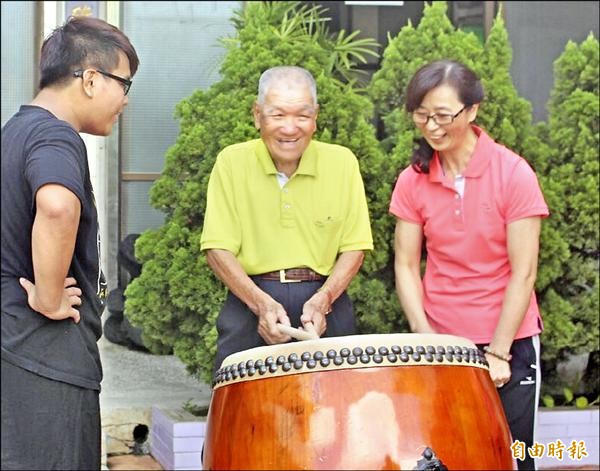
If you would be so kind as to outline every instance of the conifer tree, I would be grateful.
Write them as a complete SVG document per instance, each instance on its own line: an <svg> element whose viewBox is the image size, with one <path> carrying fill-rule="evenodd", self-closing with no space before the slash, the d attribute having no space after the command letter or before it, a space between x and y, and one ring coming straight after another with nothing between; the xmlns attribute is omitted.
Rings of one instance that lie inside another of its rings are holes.
<svg viewBox="0 0 600 471"><path fill-rule="evenodd" d="M548 105L549 117L548 124L539 127L540 137L548 142L547 172L542 181L552 214L543 224L562 238L559 263L554 262L552 274L545 277L544 295L541 300L546 330L543 336L543 357L546 362L545 369L551 371L556 362L566 354L598 351L598 323L599 209L599 164L598 160L599 138L599 42L591 33L579 46L570 40L560 57L554 63L554 85ZM549 244L542 233L542 246ZM560 378L555 378L555 386L560 385ZM543 259L540 263L546 265L549 260Z"/></svg>
<svg viewBox="0 0 600 471"><path fill-rule="evenodd" d="M531 104L525 99L519 96L514 86L510 72L512 57L512 50L501 12L499 10L485 43L484 57L480 65L476 65L485 91L485 98L477 119L478 124L488 131L495 141L501 143L515 152L526 157L523 152L527 145L527 140L531 136L532 110Z"/></svg>

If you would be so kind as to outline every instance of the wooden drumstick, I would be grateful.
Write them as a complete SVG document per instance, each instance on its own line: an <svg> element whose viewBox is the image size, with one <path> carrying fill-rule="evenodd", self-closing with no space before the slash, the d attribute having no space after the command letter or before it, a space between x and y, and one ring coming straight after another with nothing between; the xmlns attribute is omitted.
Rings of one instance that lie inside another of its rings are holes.
<svg viewBox="0 0 600 471"><path fill-rule="evenodd" d="M307 322L303 327L305 331L310 333L313 337L315 339L316 339L320 338L319 334L316 331L313 323L311 322Z"/></svg>
<svg viewBox="0 0 600 471"><path fill-rule="evenodd" d="M309 330L304 330L296 328L282 324L277 324L279 330L281 334L289 335L293 338L297 340L314 340L320 338L316 332L313 327Z"/></svg>

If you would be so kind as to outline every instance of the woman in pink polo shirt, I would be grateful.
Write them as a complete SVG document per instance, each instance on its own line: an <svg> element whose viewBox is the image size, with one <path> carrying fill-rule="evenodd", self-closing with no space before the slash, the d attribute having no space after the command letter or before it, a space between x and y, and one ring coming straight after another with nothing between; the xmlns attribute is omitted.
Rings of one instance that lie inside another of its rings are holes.
<svg viewBox="0 0 600 471"><path fill-rule="evenodd" d="M395 273L398 296L413 332L451 334L468 338L485 351L492 379L498 388L513 437L531 447L534 441L535 418L539 396L539 336L542 324L534 292L541 221L549 213L535 174L524 159L494 141L480 128L473 124L484 95L482 84L476 75L463 64L447 59L425 65L417 71L406 89L406 108L423 137L409 165L399 176L391 199L390 212L397 217L395 233ZM427 251L425 275L421 280L420 265L423 242ZM536 469L532 458L519 461L519 469Z"/></svg>

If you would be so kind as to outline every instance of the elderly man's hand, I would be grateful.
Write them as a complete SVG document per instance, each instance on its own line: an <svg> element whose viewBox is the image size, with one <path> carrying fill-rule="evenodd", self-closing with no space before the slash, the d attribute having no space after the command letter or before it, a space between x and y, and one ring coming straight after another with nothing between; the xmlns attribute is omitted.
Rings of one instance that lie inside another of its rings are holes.
<svg viewBox="0 0 600 471"><path fill-rule="evenodd" d="M277 324L280 323L289 326L291 325L290 320L282 305L266 294L257 305L257 312L255 312L258 318L258 334L264 339L267 344L274 344L289 342L292 338L288 335L280 333Z"/></svg>
<svg viewBox="0 0 600 471"><path fill-rule="evenodd" d="M331 309L329 301L329 297L325 291L318 291L303 305L303 312L300 318L303 325L312 322L315 330L319 336L323 335L327 327L326 315Z"/></svg>

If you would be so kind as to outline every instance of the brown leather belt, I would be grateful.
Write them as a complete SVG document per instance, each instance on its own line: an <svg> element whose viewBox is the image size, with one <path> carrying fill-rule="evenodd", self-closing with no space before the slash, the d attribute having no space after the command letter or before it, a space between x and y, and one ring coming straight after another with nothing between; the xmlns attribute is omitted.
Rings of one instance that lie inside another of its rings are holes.
<svg viewBox="0 0 600 471"><path fill-rule="evenodd" d="M262 274L256 275L260 279L279 281L282 283L306 281L319 281L324 280L327 278L309 268L292 268L290 269L280 270Z"/></svg>

